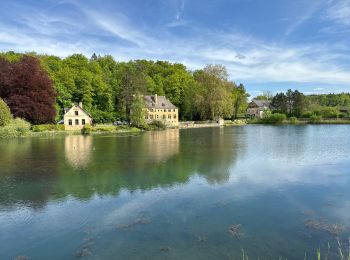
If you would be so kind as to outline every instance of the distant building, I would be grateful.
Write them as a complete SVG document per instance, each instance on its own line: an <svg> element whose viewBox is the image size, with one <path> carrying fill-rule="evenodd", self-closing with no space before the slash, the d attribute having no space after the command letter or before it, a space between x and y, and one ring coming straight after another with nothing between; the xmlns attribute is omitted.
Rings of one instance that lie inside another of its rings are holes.
<svg viewBox="0 0 350 260"><path fill-rule="evenodd" d="M147 123L151 123L153 121L160 121L164 123L165 125L170 126L178 126L178 108L174 105L164 96L159 96L157 94L153 95L144 96L144 100L146 107L147 113L146 111L145 119Z"/></svg>
<svg viewBox="0 0 350 260"><path fill-rule="evenodd" d="M92 124L92 118L88 112L83 109L83 105L80 101L79 104L73 104L71 108L65 108L64 121L65 129L68 130L77 130L82 129L85 125L86 124Z"/></svg>
<svg viewBox="0 0 350 260"><path fill-rule="evenodd" d="M271 101L265 100L261 100L253 99L248 105L247 111L247 115L252 118L263 118L264 116L264 111L272 109L271 108Z"/></svg>

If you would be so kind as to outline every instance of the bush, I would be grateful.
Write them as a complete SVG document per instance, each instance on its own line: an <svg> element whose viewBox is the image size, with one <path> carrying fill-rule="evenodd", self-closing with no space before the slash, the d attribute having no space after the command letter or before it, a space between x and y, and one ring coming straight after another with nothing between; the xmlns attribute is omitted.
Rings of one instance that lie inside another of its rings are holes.
<svg viewBox="0 0 350 260"><path fill-rule="evenodd" d="M84 124L86 125L82 128L82 131L81 129L82 134L87 135L91 133L91 125L87 123L88 124Z"/></svg>
<svg viewBox="0 0 350 260"><path fill-rule="evenodd" d="M285 119L286 121L286 115L284 114L279 113L275 113L273 114L272 114L268 116L267 116L262 119L261 120L262 123L271 124L279 124L283 122Z"/></svg>
<svg viewBox="0 0 350 260"><path fill-rule="evenodd" d="M34 125L32 126L32 130L33 132L37 132L54 131L63 131L65 130L65 126L62 124L43 124L41 125Z"/></svg>
<svg viewBox="0 0 350 260"><path fill-rule="evenodd" d="M305 112L300 116L304 118L309 118L314 114L310 111L307 111Z"/></svg>
<svg viewBox="0 0 350 260"><path fill-rule="evenodd" d="M290 117L289 119L291 124L296 124L298 121L296 117Z"/></svg>
<svg viewBox="0 0 350 260"><path fill-rule="evenodd" d="M162 122L157 120L155 120L151 122L148 126L150 130L162 130L166 129L166 125Z"/></svg>
<svg viewBox="0 0 350 260"><path fill-rule="evenodd" d="M11 138L23 136L27 135L29 133L31 125L26 121L22 119L18 118L15 118L17 119L11 121L10 123L3 127L0 127L0 138Z"/></svg>
<svg viewBox="0 0 350 260"><path fill-rule="evenodd" d="M310 123L317 123L321 122L322 118L322 116L314 114L310 116Z"/></svg>
<svg viewBox="0 0 350 260"><path fill-rule="evenodd" d="M322 107L317 110L316 109L314 114L315 114L324 118L338 118L340 112L339 111L336 107Z"/></svg>
<svg viewBox="0 0 350 260"><path fill-rule="evenodd" d="M12 114L11 113L10 109L6 103L0 98L0 127L1 127L5 126L9 124L13 118Z"/></svg>

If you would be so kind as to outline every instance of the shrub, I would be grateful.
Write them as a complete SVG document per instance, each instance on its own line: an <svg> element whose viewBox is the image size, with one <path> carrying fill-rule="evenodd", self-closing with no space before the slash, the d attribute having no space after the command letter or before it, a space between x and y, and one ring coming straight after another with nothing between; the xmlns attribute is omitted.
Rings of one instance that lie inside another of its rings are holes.
<svg viewBox="0 0 350 260"><path fill-rule="evenodd" d="M324 118L336 118L338 117L340 112L338 110L336 107L322 107L317 110L316 109L314 114L315 114Z"/></svg>
<svg viewBox="0 0 350 260"><path fill-rule="evenodd" d="M166 125L162 122L157 120L152 121L149 125L148 124L150 130L162 130L166 129Z"/></svg>
<svg viewBox="0 0 350 260"><path fill-rule="evenodd" d="M262 123L271 124L279 124L283 122L285 119L286 121L286 115L284 114L279 113L275 113L270 115L266 117L265 117L262 119L261 120Z"/></svg>
<svg viewBox="0 0 350 260"><path fill-rule="evenodd" d="M65 126L62 124L44 124L40 125L33 125L32 127L32 131L35 132L53 131L63 131L65 130Z"/></svg>
<svg viewBox="0 0 350 260"><path fill-rule="evenodd" d="M1 127L5 126L9 124L13 118L12 114L11 113L10 109L6 103L0 98L0 127Z"/></svg>
<svg viewBox="0 0 350 260"><path fill-rule="evenodd" d="M82 131L81 129L82 134L87 135L91 133L91 125L87 123L88 124L84 124L86 125L82 128Z"/></svg>
<svg viewBox="0 0 350 260"><path fill-rule="evenodd" d="M289 119L291 124L296 124L298 121L296 117L290 117Z"/></svg>
<svg viewBox="0 0 350 260"><path fill-rule="evenodd" d="M16 118L13 122L14 126L16 130L19 134L21 136L25 135L25 134L29 133L31 126L32 125L28 122L22 119L18 118Z"/></svg>
<svg viewBox="0 0 350 260"><path fill-rule="evenodd" d="M308 111L304 112L301 116L301 117L306 118L308 118L312 116L314 114L310 111Z"/></svg>
<svg viewBox="0 0 350 260"><path fill-rule="evenodd" d="M24 136L29 133L31 125L23 119L17 118L16 119L11 121L10 123L3 127L0 127L0 138L12 138L22 136Z"/></svg>
<svg viewBox="0 0 350 260"><path fill-rule="evenodd" d="M310 116L310 123L318 123L322 120L322 116L314 114Z"/></svg>

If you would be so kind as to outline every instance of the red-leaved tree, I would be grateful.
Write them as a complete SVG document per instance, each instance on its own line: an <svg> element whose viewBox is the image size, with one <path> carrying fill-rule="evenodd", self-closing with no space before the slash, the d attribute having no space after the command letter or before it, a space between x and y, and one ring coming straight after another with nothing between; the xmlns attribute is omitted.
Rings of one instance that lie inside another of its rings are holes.
<svg viewBox="0 0 350 260"><path fill-rule="evenodd" d="M10 68L0 69L0 75L2 78L0 81L0 95L6 102L10 108L13 115L16 117L24 118L34 124L49 123L54 122L56 113L54 105L55 101L55 93L52 82L49 77L46 71L41 68L39 59L35 57L24 55L19 61L10 63ZM0 67L2 64L6 67L6 62L0 62Z"/></svg>

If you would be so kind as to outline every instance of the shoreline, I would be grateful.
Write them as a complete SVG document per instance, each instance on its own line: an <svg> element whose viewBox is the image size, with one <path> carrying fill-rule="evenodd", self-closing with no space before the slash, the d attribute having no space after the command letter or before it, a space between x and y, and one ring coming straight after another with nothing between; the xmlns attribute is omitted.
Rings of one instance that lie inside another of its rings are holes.
<svg viewBox="0 0 350 260"><path fill-rule="evenodd" d="M188 129L198 129L203 128L224 127L236 126L259 125L273 126L292 125L345 125L350 124L350 120L329 119L327 120L322 120L318 122L312 122L305 120L298 120L294 122L287 120L280 123L273 123L251 122L247 121L243 122L243 120L238 121L227 121L223 124L213 123L197 123L193 121L188 123L180 122L178 127L173 128L159 129L145 130L134 127L119 129L116 127L111 129L110 125L106 125L105 128L98 127L96 130L92 130L90 134L86 135L94 135L111 134L115 135L132 134L138 134L148 132L161 131L177 129L181 130ZM83 135L80 130L51 130L47 131L43 131L39 132L35 131L30 131L28 134L21 136L6 138L8 137L0 137L0 140L7 139L23 138L34 137L51 137L71 135Z"/></svg>

